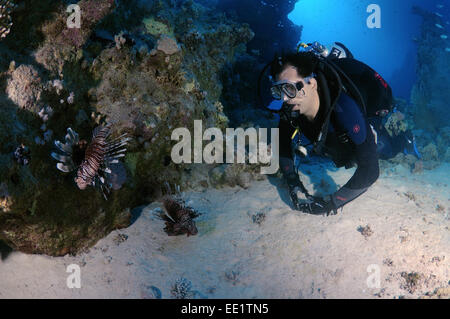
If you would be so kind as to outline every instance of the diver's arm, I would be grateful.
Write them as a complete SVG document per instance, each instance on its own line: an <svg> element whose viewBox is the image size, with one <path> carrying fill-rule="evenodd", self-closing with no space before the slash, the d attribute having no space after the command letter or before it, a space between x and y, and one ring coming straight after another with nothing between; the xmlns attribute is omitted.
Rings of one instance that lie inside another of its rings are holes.
<svg viewBox="0 0 450 319"><path fill-rule="evenodd" d="M333 194L331 196L331 200L335 208L341 207L359 196L367 190L379 177L379 170L378 155L376 150L376 146L373 133L370 128L367 131L367 137L363 143L356 146L356 160L357 168L354 174L346 184Z"/></svg>
<svg viewBox="0 0 450 319"><path fill-rule="evenodd" d="M331 196L331 200L336 209L341 207L359 196L367 190L369 186L373 184L377 179L379 175L379 169L377 149L375 138L368 121L355 101L345 94L341 94L340 98L335 110L337 119L340 124L346 131L348 136L355 146L355 159L357 166L355 173L346 184Z"/></svg>
<svg viewBox="0 0 450 319"><path fill-rule="evenodd" d="M379 175L378 157L377 157L375 141L370 129L364 142L356 146L356 159L358 167L350 180L342 187L338 191L331 195L331 199L327 199L319 197L311 197L312 201L307 203L303 203L298 206L298 209L305 212L313 214L336 214L338 209L362 194L375 182Z"/></svg>
<svg viewBox="0 0 450 319"><path fill-rule="evenodd" d="M307 196L309 196L308 192L300 180L298 175L295 171L294 164L291 147L292 137L296 129L287 121L280 120L279 127L279 147L279 162L282 172L284 179L285 179L289 189L289 194L295 209L298 209L299 205L298 197L297 196L297 192L300 191Z"/></svg>
<svg viewBox="0 0 450 319"><path fill-rule="evenodd" d="M282 171L284 177L293 173L295 173L291 147L291 137L295 130L294 128L288 121L280 120L278 127L279 129L279 155L280 167Z"/></svg>

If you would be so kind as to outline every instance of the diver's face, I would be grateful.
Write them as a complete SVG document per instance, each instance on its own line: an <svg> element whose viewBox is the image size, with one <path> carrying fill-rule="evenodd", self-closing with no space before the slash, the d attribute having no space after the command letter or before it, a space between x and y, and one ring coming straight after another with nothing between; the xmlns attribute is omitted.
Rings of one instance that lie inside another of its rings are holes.
<svg viewBox="0 0 450 319"><path fill-rule="evenodd" d="M301 81L303 84L303 88L299 90L294 98L290 98L285 94L283 94L283 101L289 105L293 106L293 111L298 111L302 114L311 119L313 119L317 113L318 109L318 105L317 82L314 78L311 78L308 83L297 73L297 69L293 66L288 65L279 75L276 81L289 81L295 83Z"/></svg>

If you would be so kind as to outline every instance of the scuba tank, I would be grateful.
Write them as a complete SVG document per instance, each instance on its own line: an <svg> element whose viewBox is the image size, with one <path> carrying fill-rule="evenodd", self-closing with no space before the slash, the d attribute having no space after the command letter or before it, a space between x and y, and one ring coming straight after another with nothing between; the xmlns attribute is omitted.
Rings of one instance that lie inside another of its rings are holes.
<svg viewBox="0 0 450 319"><path fill-rule="evenodd" d="M308 44L301 42L297 47L297 52L310 52L312 51L320 55L325 58L332 59L353 58L353 55L347 47L343 44L339 42L334 42L330 50L325 46L316 41Z"/></svg>

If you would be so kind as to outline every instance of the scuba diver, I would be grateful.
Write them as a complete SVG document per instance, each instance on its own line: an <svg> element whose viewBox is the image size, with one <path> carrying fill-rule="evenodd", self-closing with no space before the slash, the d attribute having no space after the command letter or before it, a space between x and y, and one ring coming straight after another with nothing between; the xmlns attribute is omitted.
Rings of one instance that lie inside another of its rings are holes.
<svg viewBox="0 0 450 319"><path fill-rule="evenodd" d="M288 53L277 57L262 70L258 87L259 92L262 75L270 65L271 93L274 100L269 106L270 110L279 114L280 167L287 184L294 209L311 214L336 214L337 210L364 193L379 177L379 169L378 158L389 158L394 156L400 151L410 152L419 157L412 134L408 131L393 137L386 130L384 125L386 116L393 111L393 100L391 88L381 76L367 65L355 59L349 50L342 43L336 43L330 53L323 45L316 42L309 44L301 44L296 52ZM296 156L305 156L309 153L329 157L337 167L351 168L356 165L357 169L348 182L334 193L326 197L311 196L300 180L294 160ZM299 201L298 192L302 192L306 197L306 201Z"/></svg>

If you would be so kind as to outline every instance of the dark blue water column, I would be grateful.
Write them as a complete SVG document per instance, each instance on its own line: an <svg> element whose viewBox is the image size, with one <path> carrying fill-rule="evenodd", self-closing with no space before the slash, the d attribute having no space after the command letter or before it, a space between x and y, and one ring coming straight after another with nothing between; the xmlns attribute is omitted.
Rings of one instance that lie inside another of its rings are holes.
<svg viewBox="0 0 450 319"><path fill-rule="evenodd" d="M445 14L447 1L401 0L394 1L390 0L347 0L343 1L325 0L299 0L296 4L295 9L288 16L295 24L303 25L302 42L318 41L328 46L337 41L342 42L347 45L357 59L362 61L369 65L377 71L390 83L395 96L409 99L411 88L415 80L416 56L416 46L413 38L420 36L421 17L413 14L411 9L413 5L417 5L428 10ZM366 12L369 4L376 4L380 7L381 28L368 28L367 21L372 12Z"/></svg>

